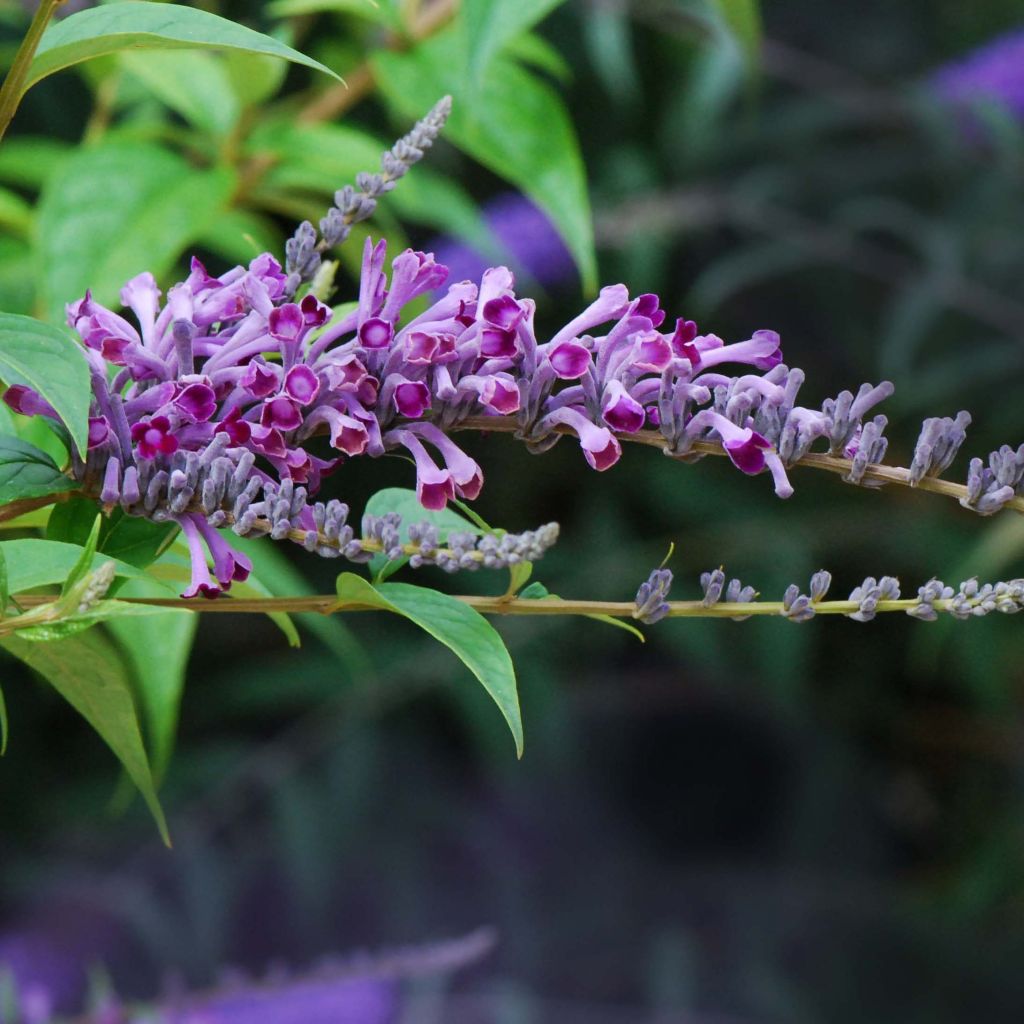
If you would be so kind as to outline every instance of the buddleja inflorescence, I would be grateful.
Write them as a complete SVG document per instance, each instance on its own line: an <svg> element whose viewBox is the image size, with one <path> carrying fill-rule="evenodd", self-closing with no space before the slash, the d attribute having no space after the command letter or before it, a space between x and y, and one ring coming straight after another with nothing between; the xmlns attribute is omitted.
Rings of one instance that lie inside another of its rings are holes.
<svg viewBox="0 0 1024 1024"><path fill-rule="evenodd" d="M682 462L722 453L746 475L769 474L780 498L793 493L788 471L804 463L840 471L848 483L873 487L890 481L950 493L982 516L1024 504L1024 446L972 459L965 487L939 481L965 440L969 414L925 421L908 470L884 466L886 417L874 411L893 391L892 383L864 384L813 407L797 404L805 374L784 364L779 335L765 328L731 344L684 318L669 320L656 294L630 295L623 284L605 287L591 304L553 335L537 333L534 300L516 294L510 270L492 267L477 281L454 282L430 254L407 250L388 260L385 242L366 241L356 302L336 312L304 286L315 277L324 257L435 141L451 106L447 97L383 157L381 173L360 175L355 187L343 188L317 230L305 222L288 243L285 267L269 252L216 277L194 259L189 276L162 295L151 273L129 280L120 296L131 317L100 305L89 294L67 307L68 321L81 338L90 367L93 397L86 453L72 453L71 474L104 508L179 526L191 552L192 578L184 596L215 596L249 574L250 562L224 537L224 529L291 540L322 556L364 561L382 553L448 569L497 568L540 557L558 534L554 525L522 535L488 534L443 538L432 525L368 517L357 537L340 502L315 500L324 479L350 459L403 452L415 466L417 495L425 510L441 511L453 499L476 499L485 482L481 467L453 439L461 429L507 430L539 454L569 434L593 469L607 471L620 459L624 440L652 444ZM60 417L36 391L15 385L4 398L20 414ZM781 613L799 622L821 609L813 594L788 594ZM639 602L641 620L652 621L665 603L663 576ZM861 589L883 606L894 599L889 583L869 581ZM956 596L942 592L922 606L943 609Z"/></svg>

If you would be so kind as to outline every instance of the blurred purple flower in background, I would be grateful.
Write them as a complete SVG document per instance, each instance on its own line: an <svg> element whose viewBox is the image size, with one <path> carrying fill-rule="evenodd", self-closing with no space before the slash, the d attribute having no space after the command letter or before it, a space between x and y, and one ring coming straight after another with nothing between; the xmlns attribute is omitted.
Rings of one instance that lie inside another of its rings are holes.
<svg viewBox="0 0 1024 1024"><path fill-rule="evenodd" d="M380 979L355 979L349 977L342 979L307 980L272 988L251 987L241 988L236 992L218 995L184 1011L167 1013L160 1017L161 1024L392 1024L396 1019L398 1005L397 990L394 982Z"/></svg>
<svg viewBox="0 0 1024 1024"><path fill-rule="evenodd" d="M574 279L575 269L571 255L547 215L522 194L511 192L498 196L483 207L483 217L493 236L506 251L501 255L510 257L509 264L518 276L527 275L545 288L552 288L569 282ZM446 236L439 236L427 249L432 249L438 262L449 267L451 281L479 280L494 260L467 244Z"/></svg>
<svg viewBox="0 0 1024 1024"><path fill-rule="evenodd" d="M979 101L993 101L1001 104L1018 119L1024 120L1024 28L1019 28L999 36L962 57L944 65L931 76L931 85L938 96L957 105L968 106Z"/></svg>

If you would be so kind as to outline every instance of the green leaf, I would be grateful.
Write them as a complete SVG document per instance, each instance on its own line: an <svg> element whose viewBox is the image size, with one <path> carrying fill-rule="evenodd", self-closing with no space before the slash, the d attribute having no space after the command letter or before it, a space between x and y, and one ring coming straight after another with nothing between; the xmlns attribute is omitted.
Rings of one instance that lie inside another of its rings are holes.
<svg viewBox="0 0 1024 1024"><path fill-rule="evenodd" d="M255 106L265 102L277 92L283 83L289 67L284 61L262 55L246 53L239 51L229 51L222 56L227 69L232 91L240 104L244 107Z"/></svg>
<svg viewBox="0 0 1024 1024"><path fill-rule="evenodd" d="M712 5L716 8L726 26L736 39L746 54L748 62L752 64L757 60L761 43L762 29L759 0L711 0Z"/></svg>
<svg viewBox="0 0 1024 1024"><path fill-rule="evenodd" d="M69 431L80 452L87 450L88 414L91 397L89 369L80 344L68 328L41 323L33 318L9 313L0 313L0 378L8 385L18 384L31 387L50 403Z"/></svg>
<svg viewBox="0 0 1024 1024"><path fill-rule="evenodd" d="M218 16L186 6L144 2L140 0L124 0L118 3L84 10L50 26L44 35L34 57L24 89L28 89L43 78L59 70L98 56L129 50L204 49L234 50L276 57L320 71L339 80L339 76L322 64L270 37Z"/></svg>
<svg viewBox="0 0 1024 1024"><path fill-rule="evenodd" d="M32 212L31 207L26 200L16 193L0 187L0 228L22 237L29 235L32 222Z"/></svg>
<svg viewBox="0 0 1024 1024"><path fill-rule="evenodd" d="M213 215L196 239L196 243L231 263L246 264L256 256L264 252L283 250L283 239L273 223L251 211L240 209L225 209Z"/></svg>
<svg viewBox="0 0 1024 1024"><path fill-rule="evenodd" d="M0 551L6 560L9 592L16 594L41 586L62 583L73 569L79 560L82 549L80 545L33 538L23 538L0 542ZM145 576L140 569L101 553L96 553L89 568L93 571L107 561L115 561L117 576L131 579Z"/></svg>
<svg viewBox="0 0 1024 1024"><path fill-rule="evenodd" d="M401 615L413 622L455 653L478 679L498 706L509 726L515 741L518 757L523 754L523 731L514 668L509 654L501 637L485 618L468 605L449 595L426 588L399 583L384 583L375 586L353 573L343 573L338 577L337 588L340 606L352 604L374 607Z"/></svg>
<svg viewBox="0 0 1024 1024"><path fill-rule="evenodd" d="M598 614L591 614L584 617L624 630L639 639L643 643L647 642L643 632L631 623L613 616ZM520 600L559 600L558 596L550 593L544 584L539 581L535 581L522 590L518 596Z"/></svg>
<svg viewBox="0 0 1024 1024"><path fill-rule="evenodd" d="M565 0L463 0L462 11L466 27L470 70L472 75L478 78L494 57L511 41L534 26L554 9L562 4Z"/></svg>
<svg viewBox="0 0 1024 1024"><path fill-rule="evenodd" d="M170 845L166 822L156 794L153 780L143 743L126 667L114 646L97 631L49 643L33 643L14 637L0 641L1 646L49 682L96 730L118 758L150 808L164 842Z"/></svg>
<svg viewBox="0 0 1024 1024"><path fill-rule="evenodd" d="M2 549L0 549L0 621L6 616L10 596L8 572L6 558L3 553Z"/></svg>
<svg viewBox="0 0 1024 1024"><path fill-rule="evenodd" d="M159 51L145 52L131 50L120 54L121 66L162 102L197 128L216 136L226 135L238 119L240 107L226 64L212 54L200 51L190 52Z"/></svg>
<svg viewBox="0 0 1024 1024"><path fill-rule="evenodd" d="M62 493L76 489L79 485L59 471L50 456L31 445L14 437L0 436L0 506L16 501Z"/></svg>
<svg viewBox="0 0 1024 1024"><path fill-rule="evenodd" d="M303 575L288 559L280 547L262 538L231 538L231 545L247 555L253 563L255 575L270 593L277 596L292 595L312 595L317 592ZM344 622L341 617L324 615L319 613L306 613L292 616L326 646L354 675L367 674L370 668L370 660L364 646L353 631Z"/></svg>
<svg viewBox="0 0 1024 1024"><path fill-rule="evenodd" d="M403 542L408 542L408 530L410 525L428 522L437 527L439 540L444 541L452 531L481 532L475 525L450 508L434 511L425 509L420 503L414 490L402 488L386 488L376 492L365 505L365 515L380 516L390 512L398 513L403 518L398 532ZM382 582L408 562L407 557L390 561L382 554L374 556L368 566L376 582Z"/></svg>
<svg viewBox="0 0 1024 1024"><path fill-rule="evenodd" d="M193 613L182 615L161 610L161 614L139 619L114 619L106 625L134 670L136 690L149 744L154 774L159 780L164 774L172 755L187 667L200 617ZM124 597L152 597L161 595L162 588L148 579L129 582L121 592Z"/></svg>
<svg viewBox="0 0 1024 1024"><path fill-rule="evenodd" d="M13 185L35 190L40 189L45 181L72 152L72 148L65 142L42 137L16 136L6 138L0 148L0 180Z"/></svg>
<svg viewBox="0 0 1024 1024"><path fill-rule="evenodd" d="M402 29L401 18L395 0L273 0L267 7L267 13L274 17L288 17L327 12L350 13L392 29Z"/></svg>
<svg viewBox="0 0 1024 1024"><path fill-rule="evenodd" d="M585 170L572 122L562 100L548 85L509 58L498 56L487 66L479 83L470 87L463 74L465 49L457 31L447 30L406 54L379 50L373 58L377 81L391 103L408 117L418 116L440 95L451 93L456 101L444 135L476 160L527 194L548 214L574 256L587 290L596 289L596 261Z"/></svg>
<svg viewBox="0 0 1024 1024"><path fill-rule="evenodd" d="M111 515L103 518L97 549L101 553L141 569L150 566L165 548L177 528L173 523L158 524L144 518L129 516L118 508ZM47 523L46 536L48 540L81 545L85 544L96 514L96 503L89 499L77 497L61 503L54 508Z"/></svg>
<svg viewBox="0 0 1024 1024"><path fill-rule="evenodd" d="M506 594L507 597L514 597L524 586L529 580L533 571L533 564L530 562L519 562L509 567L509 573L510 577L509 584Z"/></svg>
<svg viewBox="0 0 1024 1024"><path fill-rule="evenodd" d="M89 287L99 302L115 306L122 285L135 275L147 269L159 278L170 270L178 256L205 231L210 220L228 206L235 183L233 171L223 167L197 171L175 154L150 143L110 140L74 153L48 181L41 197L37 217L36 259L43 306L53 320L62 319L65 303L80 298Z"/></svg>
<svg viewBox="0 0 1024 1024"><path fill-rule="evenodd" d="M95 512L93 525L89 532L78 559L66 578L61 589L61 597L67 596L71 589L87 575L94 561L102 523L102 516Z"/></svg>
<svg viewBox="0 0 1024 1024"><path fill-rule="evenodd" d="M88 610L80 612L73 610L54 620L36 625L19 626L22 615L12 621L18 637L33 642L52 642L76 635L102 622L114 623L127 617L135 620L162 616L166 618L191 618L196 614L185 608L172 609L118 600L102 600L94 603ZM59 603L54 601L54 605L39 606L34 612L52 608ZM132 629L138 629L138 623L133 621Z"/></svg>
<svg viewBox="0 0 1024 1024"><path fill-rule="evenodd" d="M147 578L151 578L183 584L191 580L191 558L184 540L179 535L146 574ZM246 581L232 583L231 590L220 599L228 602L234 598L254 598L274 596L270 590L254 573ZM283 612L266 612L267 616L284 634L290 646L301 647L301 640L290 615Z"/></svg>

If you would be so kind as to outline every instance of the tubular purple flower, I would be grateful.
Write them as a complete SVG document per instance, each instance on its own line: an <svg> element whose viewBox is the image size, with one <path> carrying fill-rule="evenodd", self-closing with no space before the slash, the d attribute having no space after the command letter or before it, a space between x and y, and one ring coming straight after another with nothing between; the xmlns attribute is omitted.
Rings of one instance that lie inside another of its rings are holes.
<svg viewBox="0 0 1024 1024"><path fill-rule="evenodd" d="M459 496L468 500L474 500L479 494L483 486L484 479L481 467L437 427L428 423L412 424L408 429L434 446L441 454Z"/></svg>
<svg viewBox="0 0 1024 1024"><path fill-rule="evenodd" d="M43 416L59 421L59 417L55 409L34 390L22 385L13 385L5 391L3 398L5 403L16 413L27 416Z"/></svg>
<svg viewBox="0 0 1024 1024"><path fill-rule="evenodd" d="M132 310L140 326L143 344L148 348L153 348L156 340L154 331L161 293L152 274L148 272L143 272L130 280L121 290L120 295L122 305Z"/></svg>
<svg viewBox="0 0 1024 1024"><path fill-rule="evenodd" d="M632 398L620 381L612 379L606 386L602 406L602 414L604 421L611 429L622 432L632 433L642 429L646 416L643 406Z"/></svg>
<svg viewBox="0 0 1024 1024"><path fill-rule="evenodd" d="M603 287L597 299L580 314L566 325L548 343L552 348L564 341L572 341L592 328L609 321L618 319L626 313L629 308L628 290L622 284Z"/></svg>
<svg viewBox="0 0 1024 1024"><path fill-rule="evenodd" d="M577 436L587 462L596 470L603 471L610 468L621 458L621 447L615 437L607 428L595 426L577 407L557 409L549 414L539 425L540 430L549 430L556 425L567 425Z"/></svg>
<svg viewBox="0 0 1024 1024"><path fill-rule="evenodd" d="M210 574L207 562L207 553L203 545L198 523L203 517L196 515L183 515L176 519L186 540L189 549L191 564L191 581L189 587L181 594L185 599L200 596L210 599L216 598L221 592L221 587L216 584Z"/></svg>
<svg viewBox="0 0 1024 1024"><path fill-rule="evenodd" d="M455 484L448 469L442 470L435 464L418 438L408 430L397 430L388 435L388 439L396 442L407 448L415 462L417 474L417 495L424 508L437 511L446 507L448 501L455 497Z"/></svg>
<svg viewBox="0 0 1024 1024"><path fill-rule="evenodd" d="M547 356L552 367L559 378L565 380L573 380L578 379L587 373L592 364L592 356L590 350L585 346L575 341L564 341L553 345L548 351Z"/></svg>
<svg viewBox="0 0 1024 1024"><path fill-rule="evenodd" d="M764 436L748 427L740 427L725 417L711 410L703 410L695 415L686 428L688 433L695 434L697 430L709 427L715 430L721 439L725 450L733 464L743 472L749 475L756 475L766 467L765 452L771 449L771 444Z"/></svg>
<svg viewBox="0 0 1024 1024"><path fill-rule="evenodd" d="M252 572L252 562L247 556L231 548L220 533L212 527L204 516L197 515L190 518L207 546L214 563L214 574L223 591L229 589L232 582L244 582Z"/></svg>
<svg viewBox="0 0 1024 1024"><path fill-rule="evenodd" d="M685 350L697 352L697 362L688 355L696 370L704 370L723 363L746 363L767 371L782 362L779 334L769 330L757 330L749 340L729 345L722 344L720 339L714 338L719 344L707 349L701 349L699 338L688 346L683 346Z"/></svg>

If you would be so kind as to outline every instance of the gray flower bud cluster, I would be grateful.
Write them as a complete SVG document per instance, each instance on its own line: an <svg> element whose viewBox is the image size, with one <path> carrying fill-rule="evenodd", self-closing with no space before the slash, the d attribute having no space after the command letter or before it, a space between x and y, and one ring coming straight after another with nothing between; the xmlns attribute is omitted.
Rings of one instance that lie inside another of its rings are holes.
<svg viewBox="0 0 1024 1024"><path fill-rule="evenodd" d="M381 161L382 171L378 173L363 172L357 175L355 185L348 185L335 193L335 204L320 221L320 239L311 222L304 221L286 244L286 291L290 296L305 282L312 280L320 266L322 253L345 242L353 225L369 218L375 212L378 198L393 189L398 179L405 175L411 166L421 160L440 133L451 111L451 96L446 96L383 156Z"/></svg>
<svg viewBox="0 0 1024 1024"><path fill-rule="evenodd" d="M636 608L633 614L634 618L648 625L652 625L663 619L671 609L666 599L673 581L673 575L670 570L661 568L652 571L648 579L641 584L637 592L635 600Z"/></svg>
<svg viewBox="0 0 1024 1024"><path fill-rule="evenodd" d="M1015 449L1005 445L990 453L987 466L981 458L972 458L969 465L966 496L960 500L961 505L983 515L991 515L997 512L1013 497L1024 494L1024 444Z"/></svg>
<svg viewBox="0 0 1024 1024"><path fill-rule="evenodd" d="M418 548L410 559L410 565L415 568L426 565L435 565L450 573L462 570L473 571L480 568L495 569L508 568L517 564L539 560L558 540L559 528L558 523L550 523L531 531L521 533L479 534L468 531L451 532L442 548L437 527L428 522L410 525L408 529L409 543Z"/></svg>
<svg viewBox="0 0 1024 1024"><path fill-rule="evenodd" d="M914 487L926 476L938 476L949 467L966 438L966 428L971 424L971 416L967 411L960 411L954 419L947 417L928 418L923 423L921 432L915 446L913 457L909 470L909 484Z"/></svg>
<svg viewBox="0 0 1024 1024"><path fill-rule="evenodd" d="M924 621L934 621L942 610L948 611L953 617L962 620L986 615L995 610L1004 614L1014 614L1024 609L1024 579L979 584L976 577L961 583L957 591L935 578L918 589L918 603L908 610L907 614ZM936 607L938 602L943 602L942 607Z"/></svg>
<svg viewBox="0 0 1024 1024"><path fill-rule="evenodd" d="M703 593L702 604L706 607L710 608L724 598L726 603L749 603L755 600L758 592L751 586L744 586L738 578L728 580L723 570L720 568L701 575L700 582ZM750 616L733 616L734 621L742 621Z"/></svg>
<svg viewBox="0 0 1024 1024"><path fill-rule="evenodd" d="M859 603L859 610L847 616L859 622L868 622L875 618L878 603L882 601L897 600L900 595L899 580L894 577L884 576L876 581L873 577L866 578L863 583L852 591L848 600Z"/></svg>
<svg viewBox="0 0 1024 1024"><path fill-rule="evenodd" d="M831 574L825 570L820 570L811 577L808 594L802 593L798 585L792 583L785 591L782 602L783 606L781 614L793 622L807 622L817 614L814 605L825 597L831 584Z"/></svg>

